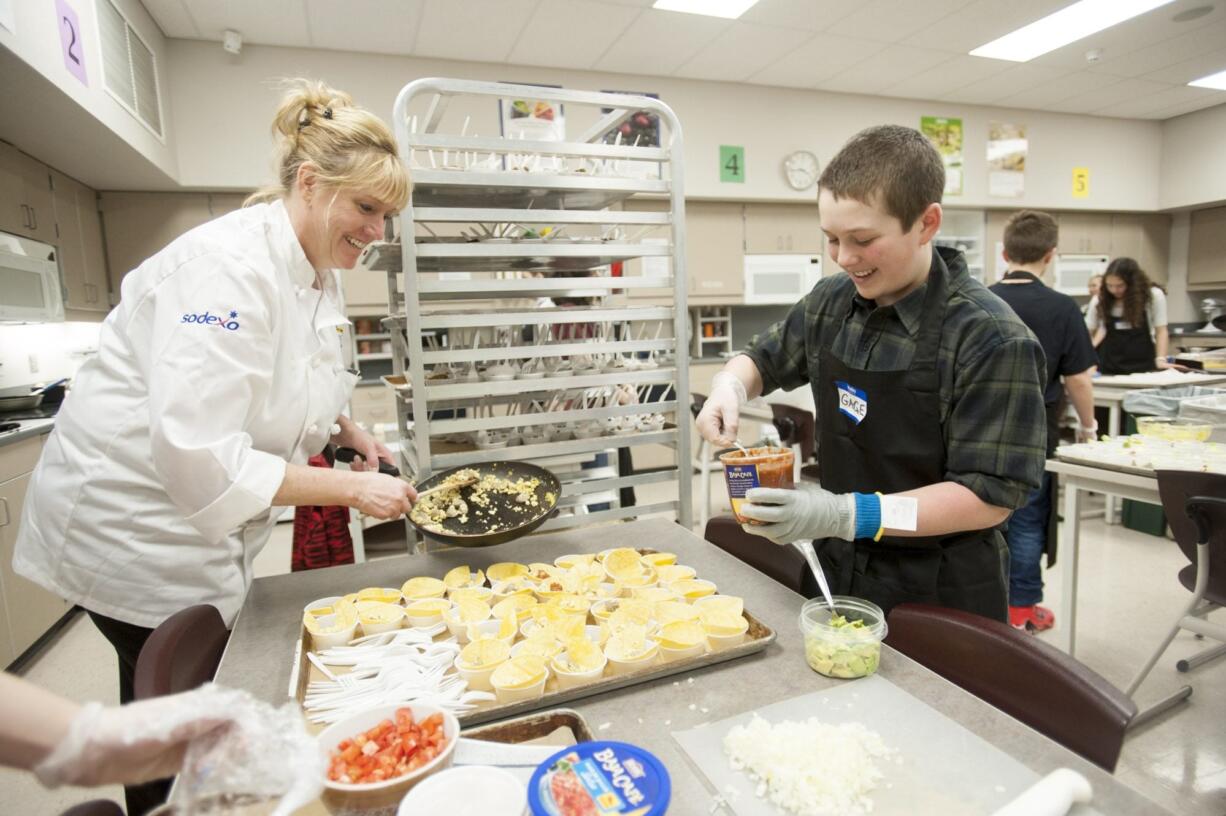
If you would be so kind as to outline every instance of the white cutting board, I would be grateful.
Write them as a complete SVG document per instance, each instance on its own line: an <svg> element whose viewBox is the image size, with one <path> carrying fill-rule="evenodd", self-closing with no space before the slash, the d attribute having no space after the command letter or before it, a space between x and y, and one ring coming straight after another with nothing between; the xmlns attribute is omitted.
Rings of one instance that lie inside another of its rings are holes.
<svg viewBox="0 0 1226 816"><path fill-rule="evenodd" d="M740 715L672 734L707 779L712 788L728 802L728 809L739 816L780 816L786 812L754 794L755 785L744 772L732 772L723 749L723 738L730 728L748 721L754 712L771 723L815 717L826 723L859 722L878 734L895 754L878 762L885 777L871 795L874 816L929 813L945 816L986 816L1014 799L1039 779L1039 774L877 674L866 678L840 684L837 688L816 692L744 712ZM1088 816L1099 812L1080 804L1069 811L1070 816Z"/></svg>

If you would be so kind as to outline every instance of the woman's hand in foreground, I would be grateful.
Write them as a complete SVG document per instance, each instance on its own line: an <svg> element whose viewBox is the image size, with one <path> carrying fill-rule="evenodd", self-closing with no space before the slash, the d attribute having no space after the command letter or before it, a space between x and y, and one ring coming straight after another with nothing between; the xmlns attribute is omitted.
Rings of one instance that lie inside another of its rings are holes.
<svg viewBox="0 0 1226 816"><path fill-rule="evenodd" d="M417 493L413 486L399 478L375 472L351 473L355 487L351 505L364 514L384 520L390 520L398 518L409 513L417 497Z"/></svg>

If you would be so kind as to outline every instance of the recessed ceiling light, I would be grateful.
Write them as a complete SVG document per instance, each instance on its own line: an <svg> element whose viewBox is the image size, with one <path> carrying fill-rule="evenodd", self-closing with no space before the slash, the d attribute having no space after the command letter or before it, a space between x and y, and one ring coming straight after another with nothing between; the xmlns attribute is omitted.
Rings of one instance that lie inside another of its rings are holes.
<svg viewBox="0 0 1226 816"><path fill-rule="evenodd" d="M1226 91L1226 69L1187 83L1189 86L1200 87Z"/></svg>
<svg viewBox="0 0 1226 816"><path fill-rule="evenodd" d="M747 10L758 2L758 0L655 0L653 8L664 10L697 14L732 19L738 18Z"/></svg>
<svg viewBox="0 0 1226 816"><path fill-rule="evenodd" d="M1011 61L1024 62L1169 3L1174 0L1082 0L971 51L969 55Z"/></svg>

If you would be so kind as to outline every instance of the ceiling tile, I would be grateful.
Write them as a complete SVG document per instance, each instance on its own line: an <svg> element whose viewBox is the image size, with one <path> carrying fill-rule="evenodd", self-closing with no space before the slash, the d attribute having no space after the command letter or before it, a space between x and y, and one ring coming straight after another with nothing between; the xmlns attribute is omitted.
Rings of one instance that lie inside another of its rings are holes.
<svg viewBox="0 0 1226 816"><path fill-rule="evenodd" d="M1128 78L1104 88L1071 96L1053 103L1049 107L1053 110L1072 113L1091 114L1122 103L1161 92L1169 87L1163 84Z"/></svg>
<svg viewBox="0 0 1226 816"><path fill-rule="evenodd" d="M1154 118L1166 119L1221 105L1226 105L1226 92L1218 91L1210 91L1213 95L1186 101L1160 111Z"/></svg>
<svg viewBox="0 0 1226 816"><path fill-rule="evenodd" d="M1041 109L1058 101L1099 89L1121 82L1121 78L1107 74L1078 71L1061 76L1051 81L1037 83L1019 93L1002 98L996 104L1008 107L1033 108Z"/></svg>
<svg viewBox="0 0 1226 816"><path fill-rule="evenodd" d="M1092 35L1036 58L1033 63L1071 69L1089 68L1123 76L1136 76L1226 44L1226 13L1218 13L1191 24L1178 24L1170 21L1171 7L1165 7ZM1088 64L1085 54L1093 49L1102 52L1100 61Z"/></svg>
<svg viewBox="0 0 1226 816"><path fill-rule="evenodd" d="M879 93L885 88L899 83L915 73L926 70L951 58L946 52L894 45L832 77L822 80L817 87L826 90L871 94Z"/></svg>
<svg viewBox="0 0 1226 816"><path fill-rule="evenodd" d="M635 20L592 67L599 70L640 74L671 75L695 53L732 25L732 21L708 16L648 9Z"/></svg>
<svg viewBox="0 0 1226 816"><path fill-rule="evenodd" d="M1068 4L1068 0L1028 0L1021 2L1014 0L974 0L946 17L904 38L901 42L908 45L936 47L961 53L966 53L1017 28L1039 19Z"/></svg>
<svg viewBox="0 0 1226 816"><path fill-rule="evenodd" d="M942 100L975 104L998 105L1000 100L1044 83L1052 82L1066 72L1055 69L1023 63L1015 64L1000 73L937 97Z"/></svg>
<svg viewBox="0 0 1226 816"><path fill-rule="evenodd" d="M450 59L491 62L504 62L526 24L538 0L503 0L493 3L482 0L426 0L413 50L414 55Z"/></svg>
<svg viewBox="0 0 1226 816"><path fill-rule="evenodd" d="M312 45L322 48L345 51L361 50L367 52L404 55L410 54L419 28L425 0L351 0L343 5L330 0L306 0L309 25ZM380 24L372 25L371 20L377 20Z"/></svg>
<svg viewBox="0 0 1226 816"><path fill-rule="evenodd" d="M1140 118L1154 115L1177 106L1181 106L1191 103L1204 103L1211 100L1215 93L1221 95L1222 101L1226 101L1226 92L1216 92L1210 89L1196 88L1184 86L1169 88L1160 92L1139 97L1121 102L1095 111L1095 115L1113 116L1131 118Z"/></svg>
<svg viewBox="0 0 1226 816"><path fill-rule="evenodd" d="M1162 69L1145 74L1142 78L1177 85L1185 85L1189 82L1226 69L1226 48L1217 51L1205 54L1186 60Z"/></svg>
<svg viewBox="0 0 1226 816"><path fill-rule="evenodd" d="M580 69L589 68L613 44L632 21L644 11L635 7L582 0L541 0L529 22L523 30L508 59L511 63Z"/></svg>
<svg viewBox="0 0 1226 816"><path fill-rule="evenodd" d="M766 67L781 54L786 54L815 35L805 30L736 22L703 48L675 72L677 76L718 81L742 81Z"/></svg>
<svg viewBox="0 0 1226 816"><path fill-rule="evenodd" d="M885 95L918 98L935 98L959 88L1002 72L1012 66L1012 63L963 55L950 58L927 70L915 73L898 83L882 90Z"/></svg>
<svg viewBox="0 0 1226 816"><path fill-rule="evenodd" d="M631 7L645 8L650 7L654 4L655 0L599 0L599 2L616 5Z"/></svg>
<svg viewBox="0 0 1226 816"><path fill-rule="evenodd" d="M197 29L191 16L181 0L143 0L143 4L162 32L167 38L198 39L203 35Z"/></svg>
<svg viewBox="0 0 1226 816"><path fill-rule="evenodd" d="M183 0L203 39L220 40L225 29L239 30L246 42L269 45L300 46L309 43L305 0L265 0L259 3L209 0Z"/></svg>
<svg viewBox="0 0 1226 816"><path fill-rule="evenodd" d="M750 77L748 81L757 84L812 88L821 80L845 71L848 67L859 63L881 52L886 46L881 43L821 33L758 73Z"/></svg>
<svg viewBox="0 0 1226 816"><path fill-rule="evenodd" d="M739 19L746 22L775 25L798 28L813 31L825 30L842 20L864 5L864 0L760 0Z"/></svg>
<svg viewBox="0 0 1226 816"><path fill-rule="evenodd" d="M970 0L926 0L919 2L912 0L871 0L861 3L857 11L826 29L832 33L853 33L864 38L886 42L897 42L930 28L936 23L967 4ZM929 41L909 44L944 50L945 46L940 37L934 37Z"/></svg>

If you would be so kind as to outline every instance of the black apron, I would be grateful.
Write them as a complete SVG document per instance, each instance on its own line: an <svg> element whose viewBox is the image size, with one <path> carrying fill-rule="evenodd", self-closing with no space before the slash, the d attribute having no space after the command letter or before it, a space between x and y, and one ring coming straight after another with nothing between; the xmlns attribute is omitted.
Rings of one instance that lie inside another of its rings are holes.
<svg viewBox="0 0 1226 816"><path fill-rule="evenodd" d="M1120 324L1128 325L1124 320L1112 316L1106 320L1106 335L1098 347L1099 370L1102 375L1115 375L1137 373L1156 370L1156 348L1150 332L1147 316L1143 316L1140 327L1123 328Z"/></svg>
<svg viewBox="0 0 1226 816"><path fill-rule="evenodd" d="M946 462L945 438L941 424L937 356L947 301L948 271L940 257L935 257L929 276L915 355L910 367L901 371L870 371L848 367L827 348L821 348L819 376L812 381L821 424L818 453L821 487L834 492L894 493L944 481ZM1007 618L1007 548L998 528L929 537L883 537L881 541L824 539L813 542L834 592L869 599L887 612L901 602L921 602L962 609L1002 621ZM867 410L858 424L840 410L840 381L863 393ZM813 579L806 573L806 591ZM805 594L816 596L816 586Z"/></svg>

